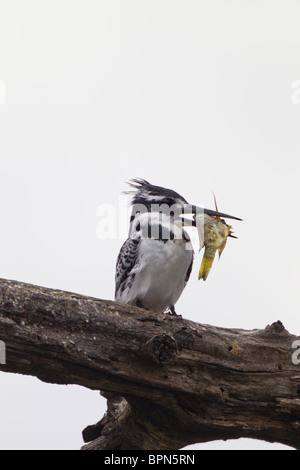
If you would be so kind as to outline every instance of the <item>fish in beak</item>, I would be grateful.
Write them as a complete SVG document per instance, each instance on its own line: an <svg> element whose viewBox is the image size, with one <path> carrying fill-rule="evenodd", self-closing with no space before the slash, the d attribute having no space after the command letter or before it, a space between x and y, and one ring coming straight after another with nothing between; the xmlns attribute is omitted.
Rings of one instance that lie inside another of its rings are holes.
<svg viewBox="0 0 300 470"><path fill-rule="evenodd" d="M206 280L211 269L215 256L217 250L220 257L226 245L227 237L236 238L232 233L232 227L225 222L224 218L241 221L242 219L218 211L217 203L215 197L215 204L216 210L207 209L188 204L184 206L184 214L193 214L193 221L192 225L197 227L200 245L200 250L205 247L205 250L198 276L199 279Z"/></svg>

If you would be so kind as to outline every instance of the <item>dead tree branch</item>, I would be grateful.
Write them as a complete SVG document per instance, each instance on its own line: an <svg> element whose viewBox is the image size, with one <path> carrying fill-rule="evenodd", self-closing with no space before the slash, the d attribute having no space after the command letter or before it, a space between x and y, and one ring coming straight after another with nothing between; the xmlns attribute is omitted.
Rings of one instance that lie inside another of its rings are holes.
<svg viewBox="0 0 300 470"><path fill-rule="evenodd" d="M247 437L285 444L300 449L300 366L292 363L292 343L297 337L288 333L279 321L261 330L224 329L196 323L166 314L159 315L133 307L65 292L0 279L0 338L6 345L6 365L0 365L1 371L35 376L48 383L61 384L76 384L101 391L108 400L108 411L100 423L89 427L82 433L86 442L84 449L114 450L143 449L179 449L189 444L221 439Z"/></svg>

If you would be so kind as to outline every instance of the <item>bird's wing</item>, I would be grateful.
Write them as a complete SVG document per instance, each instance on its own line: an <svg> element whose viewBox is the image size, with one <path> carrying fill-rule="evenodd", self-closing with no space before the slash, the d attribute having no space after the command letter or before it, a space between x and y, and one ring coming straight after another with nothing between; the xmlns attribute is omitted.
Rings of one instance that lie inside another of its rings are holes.
<svg viewBox="0 0 300 470"><path fill-rule="evenodd" d="M136 263L137 257L140 241L140 239L130 238L125 241L125 242L121 248L120 252L118 256L116 265L115 286L115 299L117 299L120 289L123 290L121 286L125 286L125 283L129 275Z"/></svg>
<svg viewBox="0 0 300 470"><path fill-rule="evenodd" d="M185 287L186 285L189 280L191 273L193 265L194 255L193 253L192 256L191 262L187 271L185 279Z"/></svg>

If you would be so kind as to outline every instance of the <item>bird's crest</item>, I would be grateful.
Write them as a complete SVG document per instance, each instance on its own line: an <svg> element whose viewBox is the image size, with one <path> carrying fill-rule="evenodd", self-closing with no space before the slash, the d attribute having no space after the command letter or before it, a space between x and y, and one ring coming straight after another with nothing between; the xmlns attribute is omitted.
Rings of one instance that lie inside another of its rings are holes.
<svg viewBox="0 0 300 470"><path fill-rule="evenodd" d="M179 194L173 190L158 186L153 185L146 180L141 178L134 178L128 182L129 186L133 188L133 190L125 191L122 193L132 196L132 204L144 203L146 201L154 203L159 202L165 198L170 198L170 200L180 200L183 204L188 202Z"/></svg>

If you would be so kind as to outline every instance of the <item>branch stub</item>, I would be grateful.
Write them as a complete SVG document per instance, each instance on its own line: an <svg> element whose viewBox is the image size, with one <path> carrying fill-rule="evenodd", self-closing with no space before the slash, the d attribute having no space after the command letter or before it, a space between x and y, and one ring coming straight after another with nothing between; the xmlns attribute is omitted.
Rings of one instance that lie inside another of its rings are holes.
<svg viewBox="0 0 300 470"><path fill-rule="evenodd" d="M172 335L164 334L160 334L162 335L157 335L151 338L146 344L147 349L150 353L152 358L154 358L157 362L162 363L169 363L175 360L176 356L177 358L178 348L177 342Z"/></svg>

